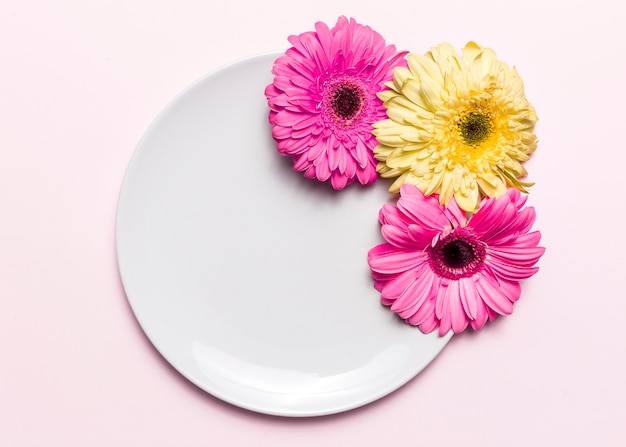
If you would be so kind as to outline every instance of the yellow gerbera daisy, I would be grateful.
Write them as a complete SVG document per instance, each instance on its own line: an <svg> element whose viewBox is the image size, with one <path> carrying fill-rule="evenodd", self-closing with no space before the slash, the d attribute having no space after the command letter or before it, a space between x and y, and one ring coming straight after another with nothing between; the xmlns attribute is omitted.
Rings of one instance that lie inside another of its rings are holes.
<svg viewBox="0 0 626 447"><path fill-rule="evenodd" d="M452 196L463 210L473 212L483 196L497 197L505 193L508 185L526 192L524 187L532 185L518 180L528 174L522 164L536 148L536 137L533 131L537 118L534 109L525 97L523 83L516 70L498 60L494 51L469 41L460 55L453 47L445 43L433 48L424 56L413 54L407 56L408 68L401 67L395 68L393 81L387 84L390 89L377 94L386 107L388 119L376 122L374 133L380 143L373 151L378 162L377 169L381 176L389 178L398 177L389 189L397 193L403 183L415 184L426 196L438 192L442 204L447 205Z"/></svg>

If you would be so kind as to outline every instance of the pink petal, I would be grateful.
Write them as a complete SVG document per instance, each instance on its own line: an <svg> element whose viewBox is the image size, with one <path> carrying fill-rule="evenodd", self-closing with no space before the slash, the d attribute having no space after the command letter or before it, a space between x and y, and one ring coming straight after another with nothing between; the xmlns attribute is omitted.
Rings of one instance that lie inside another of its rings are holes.
<svg viewBox="0 0 626 447"><path fill-rule="evenodd" d="M297 171L303 171L307 169L312 165L311 161L309 161L306 154L302 154L302 155L293 157L294 163L293 169Z"/></svg>
<svg viewBox="0 0 626 447"><path fill-rule="evenodd" d="M372 248L368 254L368 261L371 269L381 273L400 273L416 267L426 259L425 253L400 250L388 244L382 244Z"/></svg>
<svg viewBox="0 0 626 447"><path fill-rule="evenodd" d="M534 265L543 254L545 252L545 248L541 247L513 246L491 246L487 248L487 253L497 259L504 264L512 264L512 266L522 266L529 267Z"/></svg>
<svg viewBox="0 0 626 447"><path fill-rule="evenodd" d="M518 211L513 203L509 202L505 202L502 198L507 196L502 196L498 199L499 203L492 209L493 219L487 219L490 224L489 226L485 225L482 228L478 229L472 225L478 233L482 234L482 239L488 243L498 235L503 233L507 233L507 229L511 226L518 214ZM497 206L500 204L504 204L504 206Z"/></svg>
<svg viewBox="0 0 626 447"><path fill-rule="evenodd" d="M430 245L433 239L439 232L429 228L427 228L417 224L412 224L408 226L407 232L410 237L414 241L414 245L418 246L423 247Z"/></svg>
<svg viewBox="0 0 626 447"><path fill-rule="evenodd" d="M494 273L500 277L510 281L527 279L535 274L539 269L538 267L534 267L517 265L512 265L494 256L488 256L487 261Z"/></svg>
<svg viewBox="0 0 626 447"><path fill-rule="evenodd" d="M414 185L408 183L404 183L406 184L401 185L400 192L401 196L408 196L415 195L419 196L424 197L424 196L421 190L420 190Z"/></svg>
<svg viewBox="0 0 626 447"><path fill-rule="evenodd" d="M323 156L316 158L313 163L316 168L316 174L317 178L321 181L325 181L329 179L331 175L331 171L328 164L327 158Z"/></svg>
<svg viewBox="0 0 626 447"><path fill-rule="evenodd" d="M278 144L279 150L283 155L298 155L308 151L310 141L305 139L298 139L293 138L282 141Z"/></svg>
<svg viewBox="0 0 626 447"><path fill-rule="evenodd" d="M433 311L426 319L424 319L419 325L420 330L424 333L430 333L432 332L439 327L439 321L435 316Z"/></svg>
<svg viewBox="0 0 626 447"><path fill-rule="evenodd" d="M331 183L332 187L336 190L342 190L348 183L348 177L347 177L338 171L334 171L331 176Z"/></svg>
<svg viewBox="0 0 626 447"><path fill-rule="evenodd" d="M303 116L296 120L291 123L291 127L296 130L301 129L307 128L314 124L318 121L319 117L318 115L313 115L306 113L307 114L302 114Z"/></svg>
<svg viewBox="0 0 626 447"><path fill-rule="evenodd" d="M434 318L438 323L438 320L435 314L435 300L431 298L426 298L421 304L415 311L407 320L410 324L415 325L421 325L425 323L428 319Z"/></svg>
<svg viewBox="0 0 626 447"><path fill-rule="evenodd" d="M349 178L353 180L356 174L357 166L355 162L351 158L345 157L347 158L345 170L345 175Z"/></svg>
<svg viewBox="0 0 626 447"><path fill-rule="evenodd" d="M312 179L317 178L316 175L316 167L311 164L304 172L304 177L307 178Z"/></svg>
<svg viewBox="0 0 626 447"><path fill-rule="evenodd" d="M450 224L437 199L433 200L433 196L427 198L416 195L402 196L398 201L398 208L416 223L432 230L441 230Z"/></svg>
<svg viewBox="0 0 626 447"><path fill-rule="evenodd" d="M499 224L505 209L510 203L509 197L506 194L497 198L489 198L482 201L477 212L472 216L468 224L477 233L487 236L490 229Z"/></svg>
<svg viewBox="0 0 626 447"><path fill-rule="evenodd" d="M476 319L478 312L478 306L477 295L473 279L471 277L467 278L459 278L459 292L462 304L464 311L468 318L472 320Z"/></svg>
<svg viewBox="0 0 626 447"><path fill-rule="evenodd" d="M417 268L415 274L414 279L398 297L391 307L391 311L398 313L402 318L406 319L415 313L427 299L431 298L432 292L432 287L435 276L429 268Z"/></svg>
<svg viewBox="0 0 626 447"><path fill-rule="evenodd" d="M381 228L381 233L385 240L392 245L399 248L417 250L423 248L423 245L421 246L415 243L413 239L409 236L407 232L402 230L399 228L392 225L383 225Z"/></svg>
<svg viewBox="0 0 626 447"><path fill-rule="evenodd" d="M509 198L510 201L514 204L515 204L518 209L521 209L527 200L528 196L524 195L522 196L519 190L515 188L508 188L507 190L507 194Z"/></svg>
<svg viewBox="0 0 626 447"><path fill-rule="evenodd" d="M309 149L307 156L308 160L312 161L324 157L326 150L327 144L325 140L320 139L313 145Z"/></svg>
<svg viewBox="0 0 626 447"><path fill-rule="evenodd" d="M301 139L305 142L310 146L314 145L318 141L320 140L319 135L318 129L322 129L322 127L318 124L305 129L292 129L291 138L297 139Z"/></svg>
<svg viewBox="0 0 626 447"><path fill-rule="evenodd" d="M503 244L520 234L525 234L530 230L535 220L536 216L534 208L529 207L522 210L509 222L505 225L501 225L499 230L491 233L488 238L485 238L485 242L492 244Z"/></svg>
<svg viewBox="0 0 626 447"><path fill-rule="evenodd" d="M381 208L379 212L379 220L382 225L386 224L398 227L402 229L406 230L410 222L408 218L403 214L394 206L390 204L384 204Z"/></svg>
<svg viewBox="0 0 626 447"><path fill-rule="evenodd" d="M328 161L330 170L333 171L337 170L337 169L339 162L339 153L343 150L337 147L329 146L327 154L328 154Z"/></svg>
<svg viewBox="0 0 626 447"><path fill-rule="evenodd" d="M318 39L321 46L322 52L327 55L331 54L331 47L333 39L332 33L327 25L323 22L318 22L314 25L316 30Z"/></svg>
<svg viewBox="0 0 626 447"><path fill-rule="evenodd" d="M368 149L360 138L358 138L355 145L354 149L353 156L361 168L363 168L368 164L369 160Z"/></svg>
<svg viewBox="0 0 626 447"><path fill-rule="evenodd" d="M460 333L467 327L468 321L461 302L459 285L459 281L451 281L447 289L447 298L449 303L450 319L452 328L455 333Z"/></svg>
<svg viewBox="0 0 626 447"><path fill-rule="evenodd" d="M289 128L278 126L276 126L272 128L272 136L276 139L281 139L286 138L290 136L292 132L291 128Z"/></svg>
<svg viewBox="0 0 626 447"><path fill-rule="evenodd" d="M454 227L463 227L466 225L467 221L465 212L459 208L453 196L453 198L449 202L445 210L445 213L452 222Z"/></svg>
<svg viewBox="0 0 626 447"><path fill-rule="evenodd" d="M474 330L481 329L485 324L488 318L488 314L485 303L479 300L478 304L475 319L469 321L471 326Z"/></svg>
<svg viewBox="0 0 626 447"><path fill-rule="evenodd" d="M541 237L541 233L538 231L527 233L527 234L520 235L516 238L515 243L517 245L533 246L537 246L540 241Z"/></svg>
<svg viewBox="0 0 626 447"><path fill-rule="evenodd" d="M381 297L389 301L394 301L398 299L412 283L417 279L416 269L411 269L396 276L384 285L381 291Z"/></svg>
<svg viewBox="0 0 626 447"><path fill-rule="evenodd" d="M290 73L289 75L289 79L292 84L303 89L307 91L313 86L312 80L307 76L303 76L300 74L296 73Z"/></svg>
<svg viewBox="0 0 626 447"><path fill-rule="evenodd" d="M502 315L508 315L512 313L513 309L513 305L511 301L509 301L499 288L494 287L492 283L483 279L485 278L480 278L475 282L476 288L480 297L487 306Z"/></svg>
<svg viewBox="0 0 626 447"><path fill-rule="evenodd" d="M369 163L362 169L357 169L357 178L361 184L369 184L375 182L377 178L377 174L375 168L375 164Z"/></svg>
<svg viewBox="0 0 626 447"><path fill-rule="evenodd" d="M437 292L441 286L440 278L431 272L425 285L430 283L430 289L425 287L423 288L425 295L424 299L419 303L419 307L416 307L415 312L410 318L410 323L414 325L421 325L432 314L435 319L436 317L435 311Z"/></svg>
<svg viewBox="0 0 626 447"><path fill-rule="evenodd" d="M452 326L449 306L449 302L448 301L445 305L445 309L441 319L440 318L439 325L439 335L442 336L449 332L452 328Z"/></svg>
<svg viewBox="0 0 626 447"><path fill-rule="evenodd" d="M341 174L345 173L348 160L348 155L346 150L342 147L341 147L338 152L338 161L337 168Z"/></svg>
<svg viewBox="0 0 626 447"><path fill-rule="evenodd" d="M513 303L519 300L521 293L521 287L519 282L515 281L509 281L502 280L500 283L500 289L506 298Z"/></svg>
<svg viewBox="0 0 626 447"><path fill-rule="evenodd" d="M436 294L435 311L437 318L442 319L444 314L447 313L448 307L448 303L446 295L447 289L448 284L441 281L439 284L438 288L434 291Z"/></svg>

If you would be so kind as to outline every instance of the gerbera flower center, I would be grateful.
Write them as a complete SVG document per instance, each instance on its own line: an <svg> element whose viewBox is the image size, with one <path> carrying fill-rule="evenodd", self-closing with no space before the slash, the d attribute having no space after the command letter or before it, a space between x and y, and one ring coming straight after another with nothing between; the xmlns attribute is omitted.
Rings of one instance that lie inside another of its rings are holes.
<svg viewBox="0 0 626 447"><path fill-rule="evenodd" d="M471 276L482 269L486 253L485 244L470 232L462 228L457 228L448 235L437 242L433 247L429 247L428 252L430 265L433 271L440 276L451 279L455 279Z"/></svg>
<svg viewBox="0 0 626 447"><path fill-rule="evenodd" d="M482 142L490 135L492 127L491 120L486 116L472 112L465 116L458 125L460 134L465 143L469 145L476 145Z"/></svg>
<svg viewBox="0 0 626 447"><path fill-rule="evenodd" d="M462 240L455 240L448 243L442 247L442 261L448 266L452 268L462 268L475 260L475 256L470 244Z"/></svg>
<svg viewBox="0 0 626 447"><path fill-rule="evenodd" d="M353 86L341 86L335 90L332 105L333 109L337 115L345 119L351 119L356 115L360 108L362 101L359 94L359 91Z"/></svg>
<svg viewBox="0 0 626 447"><path fill-rule="evenodd" d="M326 124L331 128L338 129L346 129L356 124L360 123L367 104L367 91L363 81L358 78L350 76L341 76L330 80L325 84L322 94L322 114Z"/></svg>

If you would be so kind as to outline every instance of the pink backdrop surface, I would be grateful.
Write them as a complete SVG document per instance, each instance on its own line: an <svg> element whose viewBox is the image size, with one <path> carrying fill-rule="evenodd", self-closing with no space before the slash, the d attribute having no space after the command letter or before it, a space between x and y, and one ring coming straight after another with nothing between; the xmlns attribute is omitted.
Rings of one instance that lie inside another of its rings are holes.
<svg viewBox="0 0 626 447"><path fill-rule="evenodd" d="M30 1L5 3L0 16L0 330L0 446L218 445L253 446L437 445L441 446L626 445L626 339L623 328L626 320L624 202L626 70L626 16L616 1L496 1L294 2L290 0L209 2L205 1L120 1ZM502 60L518 67L538 116L539 147L528 166L535 184L529 201L536 209L546 251L539 274L528 282L512 316L500 319L479 332L456 336L428 368L405 386L373 404L338 415L307 419L273 417L249 412L219 401L182 378L154 349L139 327L129 306L118 273L115 244L116 205L124 173L138 141L152 121L176 94L206 73L241 57L288 47L286 36L312 29L314 21L334 22L341 13L371 26L400 48L421 53L444 40L460 48L470 39L495 49Z"/></svg>

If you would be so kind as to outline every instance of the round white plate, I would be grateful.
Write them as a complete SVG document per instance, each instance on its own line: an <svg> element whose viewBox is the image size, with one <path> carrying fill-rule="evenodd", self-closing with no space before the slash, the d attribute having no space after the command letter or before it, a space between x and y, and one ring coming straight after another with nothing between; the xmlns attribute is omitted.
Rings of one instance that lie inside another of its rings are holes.
<svg viewBox="0 0 626 447"><path fill-rule="evenodd" d="M139 144L126 173L119 200L117 219L117 246L119 267L127 297L140 325L159 352L188 380L220 399L257 412L287 416L313 416L340 412L364 405L397 389L421 371L443 348L451 336L426 335L404 323L381 305L367 266L367 250L382 241L377 218L380 207L392 199L382 182L366 187L354 184L340 192L293 171L291 161L277 154L267 118L268 110L263 88L272 81L271 68L277 52L244 59L213 72L184 91L158 116Z"/></svg>

